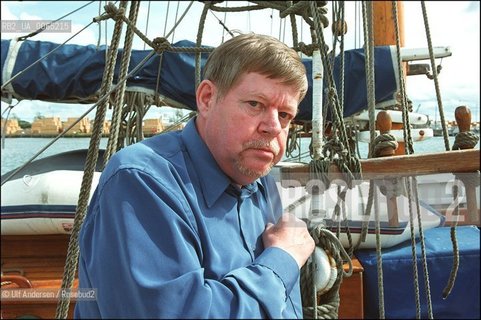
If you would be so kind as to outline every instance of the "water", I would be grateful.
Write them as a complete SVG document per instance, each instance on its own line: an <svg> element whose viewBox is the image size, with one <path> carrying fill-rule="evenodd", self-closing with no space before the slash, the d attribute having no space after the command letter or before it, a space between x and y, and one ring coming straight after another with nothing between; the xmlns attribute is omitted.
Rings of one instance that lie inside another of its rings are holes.
<svg viewBox="0 0 481 320"><path fill-rule="evenodd" d="M8 172L24 164L43 148L52 141L52 138L6 138L5 140L4 147L1 152L1 174ZM90 141L90 138L61 138L36 158L39 159L59 153L80 149L88 149ZM100 144L100 148L106 148L108 139L106 138L102 138Z"/></svg>
<svg viewBox="0 0 481 320"><path fill-rule="evenodd" d="M45 146L53 140L50 138L5 138L5 147L1 152L1 174L8 172L22 165L32 157ZM40 155L37 159L63 152L79 149L88 149L90 138L61 138ZM434 137L427 140L414 143L415 154L438 152L446 151L445 150L443 137ZM361 158L367 158L368 143L360 143L359 146ZM302 152L306 153L309 139L305 139L305 143L302 144ZM100 145L101 148L105 148L107 144L107 138L102 138ZM449 137L451 147L454 141L454 137ZM476 147L479 150L479 141ZM306 162L310 159L303 158Z"/></svg>

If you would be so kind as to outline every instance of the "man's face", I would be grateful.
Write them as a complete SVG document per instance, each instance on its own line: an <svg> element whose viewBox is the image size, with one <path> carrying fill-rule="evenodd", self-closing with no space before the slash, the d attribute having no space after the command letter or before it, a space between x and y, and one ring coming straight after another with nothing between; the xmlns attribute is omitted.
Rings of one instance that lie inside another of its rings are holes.
<svg viewBox="0 0 481 320"><path fill-rule="evenodd" d="M251 183L256 179L267 174L270 170L283 157L290 122L296 115L299 102L299 92L292 87L281 83L279 79L271 79L257 73L249 73L243 75L236 85L223 97L219 99L215 85L211 81L204 82L199 86L198 97L199 116L197 120L197 125L200 133L222 170L237 184L244 185Z"/></svg>

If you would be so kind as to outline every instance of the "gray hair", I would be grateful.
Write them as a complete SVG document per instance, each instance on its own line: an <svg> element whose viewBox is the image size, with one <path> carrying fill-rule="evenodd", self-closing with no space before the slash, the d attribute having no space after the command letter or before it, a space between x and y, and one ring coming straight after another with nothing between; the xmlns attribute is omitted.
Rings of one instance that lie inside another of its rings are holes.
<svg viewBox="0 0 481 320"><path fill-rule="evenodd" d="M307 91L307 86L306 69L296 51L290 48L285 44L275 38L270 36L250 33L237 36L228 40L215 49L209 56L204 68L203 74L203 78L211 81L217 86L219 97L224 96L236 83L242 75L251 72L259 73L273 79L281 79L283 84L294 86L300 93L300 101L303 99Z"/></svg>

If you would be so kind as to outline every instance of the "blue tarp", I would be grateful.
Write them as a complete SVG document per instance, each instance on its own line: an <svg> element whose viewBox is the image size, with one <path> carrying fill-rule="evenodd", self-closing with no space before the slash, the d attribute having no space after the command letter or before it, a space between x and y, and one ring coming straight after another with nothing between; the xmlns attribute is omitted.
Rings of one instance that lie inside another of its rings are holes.
<svg viewBox="0 0 481 320"><path fill-rule="evenodd" d="M92 102L101 85L105 62L105 46L97 47L93 45L84 46L66 44L12 82L13 98L77 103ZM159 84L159 93L182 104L195 111L195 55L191 53L180 53L164 52ZM344 117L349 116L366 108L367 104L363 49L347 50L345 56L345 96ZM56 48L58 44L42 41L23 41L16 56L9 57L8 49L12 40L1 40L1 49L2 84L6 82L4 71L7 59L15 59L12 75L16 74ZM376 103L392 99L397 88L390 47L375 47L376 79ZM155 91L160 57L154 56L132 77L127 80L127 87L139 87ZM312 78L308 76L309 82L309 92L301 104L297 120L312 120ZM133 50L129 70L131 70L150 53L150 50ZM195 43L183 39L172 46L177 47L194 47ZM337 56L335 64L335 81L339 84L339 59ZM121 50L119 51L114 79L115 83L118 78ZM312 60L303 59L309 76L312 70ZM202 54L202 66L207 58L207 54Z"/></svg>
<svg viewBox="0 0 481 320"><path fill-rule="evenodd" d="M451 242L450 227L441 227L425 230L424 234L427 265L429 277L432 310L434 319L480 319L480 230L475 226L459 226L455 229L459 252L459 267L453 288L450 294L446 299L442 299L442 293L448 282L453 264L453 247ZM411 244L410 240L393 247L382 250L382 266L383 272L385 319L416 319L416 313L415 294ZM364 293L364 310L366 319L379 319L378 306L379 302L378 295L379 288L377 270L377 255L374 249L357 250L355 254L364 269L363 281ZM418 240L416 247L419 293L421 308L421 319L428 319L427 302L420 244Z"/></svg>

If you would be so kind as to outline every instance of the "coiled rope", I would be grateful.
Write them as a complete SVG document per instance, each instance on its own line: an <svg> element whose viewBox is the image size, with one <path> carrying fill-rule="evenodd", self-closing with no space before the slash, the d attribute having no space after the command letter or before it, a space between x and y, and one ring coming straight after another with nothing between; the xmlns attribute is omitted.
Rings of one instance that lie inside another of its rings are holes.
<svg viewBox="0 0 481 320"><path fill-rule="evenodd" d="M334 319L338 318L338 312L340 301L339 290L343 277L348 277L352 275L352 263L350 257L346 252L338 238L330 231L324 228L322 224L318 224L309 232L314 240L316 245L324 249L327 253L333 257L336 262L337 276L333 286L326 292L319 296L314 285L313 277L315 270L315 266L311 258L302 268L300 282L301 290L301 295L303 302L303 308L304 318L311 319ZM348 263L348 270L346 273L343 268L344 260ZM311 300L312 307L306 302Z"/></svg>

